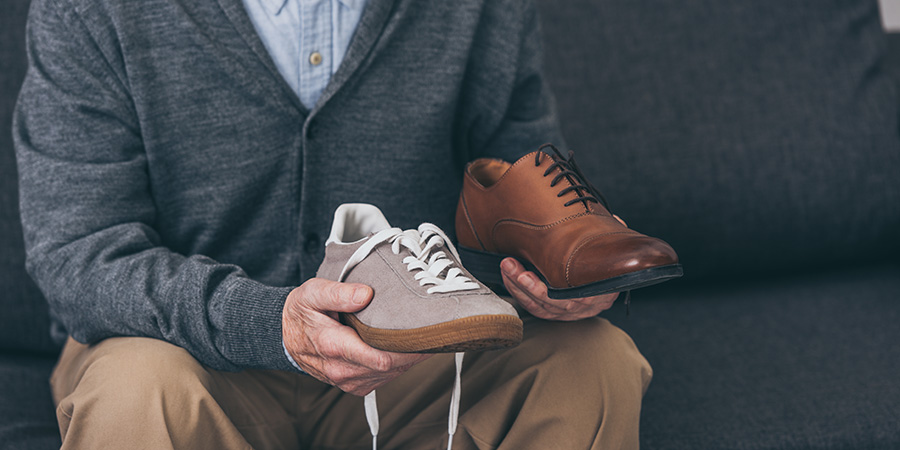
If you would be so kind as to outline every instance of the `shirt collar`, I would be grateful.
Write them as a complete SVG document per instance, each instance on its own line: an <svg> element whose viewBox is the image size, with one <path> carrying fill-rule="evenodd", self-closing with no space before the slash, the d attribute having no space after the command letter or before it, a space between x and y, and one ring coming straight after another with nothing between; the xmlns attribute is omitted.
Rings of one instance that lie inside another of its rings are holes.
<svg viewBox="0 0 900 450"><path fill-rule="evenodd" d="M260 0L264 5L271 15L276 15L280 14L284 7L290 0ZM346 7L352 10L359 10L364 4L366 0L337 0ZM323 0L294 0L297 1L307 1L318 2Z"/></svg>

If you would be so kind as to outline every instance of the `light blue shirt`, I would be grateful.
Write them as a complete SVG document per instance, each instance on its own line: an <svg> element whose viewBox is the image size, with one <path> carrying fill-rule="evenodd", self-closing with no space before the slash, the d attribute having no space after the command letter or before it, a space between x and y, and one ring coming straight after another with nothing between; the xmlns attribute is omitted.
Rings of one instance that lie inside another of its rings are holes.
<svg viewBox="0 0 900 450"><path fill-rule="evenodd" d="M307 108L312 109L332 76L339 67L362 14L366 0L243 0L243 4L257 32L281 74Z"/></svg>

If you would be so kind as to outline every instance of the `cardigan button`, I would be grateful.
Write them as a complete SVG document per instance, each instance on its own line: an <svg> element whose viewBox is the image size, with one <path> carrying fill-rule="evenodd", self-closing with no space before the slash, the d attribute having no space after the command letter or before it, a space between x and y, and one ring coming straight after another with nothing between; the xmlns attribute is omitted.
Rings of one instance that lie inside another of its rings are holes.
<svg viewBox="0 0 900 450"><path fill-rule="evenodd" d="M318 252L321 247L321 240L318 234L314 233L310 233L305 236L304 249L308 254L314 254Z"/></svg>

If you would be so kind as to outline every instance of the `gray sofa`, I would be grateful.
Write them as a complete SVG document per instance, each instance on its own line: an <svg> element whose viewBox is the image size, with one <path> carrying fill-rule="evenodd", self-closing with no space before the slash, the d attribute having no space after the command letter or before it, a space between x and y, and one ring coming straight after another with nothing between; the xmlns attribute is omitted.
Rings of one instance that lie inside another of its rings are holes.
<svg viewBox="0 0 900 450"><path fill-rule="evenodd" d="M645 399L641 423L642 445L649 449L900 449L900 114L900 41L881 32L876 0L757 0L753 1L547 0L540 2L546 45L546 72L555 91L565 133L583 169L610 200L612 209L640 231L665 238L679 251L687 274L680 280L634 292L630 316L620 304L604 315L628 331L654 367L655 377ZM47 382L59 348L50 338L47 306L24 270L23 244L18 218L15 165L10 134L11 110L26 67L23 38L27 1L10 0L0 15L0 342L0 449L57 449L60 444Z"/></svg>

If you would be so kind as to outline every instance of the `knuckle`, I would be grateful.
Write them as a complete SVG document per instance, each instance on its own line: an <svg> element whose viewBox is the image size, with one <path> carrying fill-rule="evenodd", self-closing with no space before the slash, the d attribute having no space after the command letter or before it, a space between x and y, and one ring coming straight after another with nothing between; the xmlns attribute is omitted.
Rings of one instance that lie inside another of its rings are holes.
<svg viewBox="0 0 900 450"><path fill-rule="evenodd" d="M319 278L312 278L303 283L300 287L307 295L311 293L319 290L323 282L323 280Z"/></svg>
<svg viewBox="0 0 900 450"><path fill-rule="evenodd" d="M297 293L300 301L308 305L315 304L318 297L319 291L320 293L321 279L314 278L307 281L297 288Z"/></svg>
<svg viewBox="0 0 900 450"><path fill-rule="evenodd" d="M327 358L332 359L340 358L342 353L341 349L338 343L330 340L326 340L320 347L320 353L323 357Z"/></svg>
<svg viewBox="0 0 900 450"><path fill-rule="evenodd" d="M319 278L313 278L306 283L310 283L309 288L312 296L321 301L327 301L330 299L334 299L339 298L342 285L343 284Z"/></svg>
<svg viewBox="0 0 900 450"><path fill-rule="evenodd" d="M347 297L348 289L347 285L343 283L334 282L329 284L325 290L325 294L331 298L335 302L340 303Z"/></svg>
<svg viewBox="0 0 900 450"><path fill-rule="evenodd" d="M373 369L380 372L386 372L390 371L393 367L390 357L384 354L378 354L373 361Z"/></svg>

